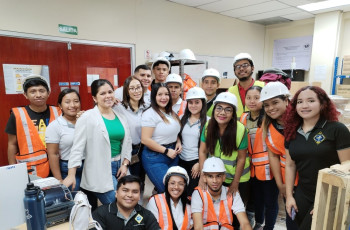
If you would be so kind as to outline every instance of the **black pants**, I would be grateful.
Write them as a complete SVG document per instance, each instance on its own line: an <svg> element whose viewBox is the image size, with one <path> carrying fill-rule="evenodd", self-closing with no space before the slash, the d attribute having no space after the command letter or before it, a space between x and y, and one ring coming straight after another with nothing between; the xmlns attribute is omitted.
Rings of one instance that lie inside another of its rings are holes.
<svg viewBox="0 0 350 230"><path fill-rule="evenodd" d="M185 161L180 158L179 161L179 166L183 167L186 171L190 179L189 186L188 184L187 191L187 196L192 196L192 194L194 190L194 188L198 186L199 180L200 177L195 178L193 179L191 175L191 171L194 164L198 163L198 159L190 161Z"/></svg>
<svg viewBox="0 0 350 230"><path fill-rule="evenodd" d="M315 198L306 197L299 187L295 190L294 196L298 209L295 220L298 224L299 230L307 230L311 229L312 219L312 215L309 213L313 210L314 204L313 199Z"/></svg>

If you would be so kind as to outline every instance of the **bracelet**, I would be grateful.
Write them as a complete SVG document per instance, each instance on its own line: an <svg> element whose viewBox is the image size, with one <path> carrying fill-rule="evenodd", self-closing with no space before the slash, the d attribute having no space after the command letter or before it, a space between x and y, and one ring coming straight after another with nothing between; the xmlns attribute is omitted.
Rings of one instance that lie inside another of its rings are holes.
<svg viewBox="0 0 350 230"><path fill-rule="evenodd" d="M167 155L168 151L168 148L166 148L164 152L164 155Z"/></svg>
<svg viewBox="0 0 350 230"><path fill-rule="evenodd" d="M127 167L129 167L129 164L125 163L121 164Z"/></svg>

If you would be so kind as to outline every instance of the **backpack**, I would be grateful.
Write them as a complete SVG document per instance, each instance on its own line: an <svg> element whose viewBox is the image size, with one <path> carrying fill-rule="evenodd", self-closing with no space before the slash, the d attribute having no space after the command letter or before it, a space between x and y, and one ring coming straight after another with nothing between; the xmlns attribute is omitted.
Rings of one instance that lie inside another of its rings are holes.
<svg viewBox="0 0 350 230"><path fill-rule="evenodd" d="M103 230L99 223L98 222L93 220L92 217L91 210L91 206L88 201L86 194L81 191L79 191L75 196L74 201L75 204L72 208L69 221L69 230L71 230L71 226L73 226L73 229L78 230L86 230L91 228L95 228L97 230Z"/></svg>

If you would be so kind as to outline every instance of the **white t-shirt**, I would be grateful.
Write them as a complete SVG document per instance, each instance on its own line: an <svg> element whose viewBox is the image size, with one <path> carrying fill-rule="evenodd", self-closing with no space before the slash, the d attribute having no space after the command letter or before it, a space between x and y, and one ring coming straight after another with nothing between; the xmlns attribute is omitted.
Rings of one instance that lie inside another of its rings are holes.
<svg viewBox="0 0 350 230"><path fill-rule="evenodd" d="M144 100L145 106L146 108L150 106L151 102L151 97L150 99L151 91L147 89L145 93L144 94ZM116 98L121 101L123 100L123 86L120 87L115 90L115 98Z"/></svg>
<svg viewBox="0 0 350 230"><path fill-rule="evenodd" d="M46 130L45 139L47 144L48 143L59 144L59 149L60 159L63 160L69 160L69 157L70 153L73 143L75 127L75 125L69 122L61 116L49 124Z"/></svg>
<svg viewBox="0 0 350 230"><path fill-rule="evenodd" d="M170 198L171 209L174 219L174 221L178 229L181 229L184 218L183 205L180 199L178 203L175 208L174 202ZM151 211L156 218L159 224L159 222L158 209L154 197L152 197L146 207L149 211Z"/></svg>
<svg viewBox="0 0 350 230"><path fill-rule="evenodd" d="M142 127L150 127L155 128L152 135L152 139L161 145L168 144L175 142L176 142L178 133L179 133L180 129L180 123L176 120L170 115L163 113L168 120L170 122L166 123L165 123L160 116L153 108L148 108L142 115Z"/></svg>
<svg viewBox="0 0 350 230"><path fill-rule="evenodd" d="M202 213L203 209L203 202L198 191L199 190L195 190L192 195L191 200L191 209L192 213ZM242 200L240 196L239 192L236 192L236 196L235 194L233 198L233 203L231 208L234 214L236 214L240 212L245 212L245 208ZM222 191L220 199L216 200L213 200L215 212L218 218L219 214L220 206L220 201L222 200L226 200L227 198L226 187L222 186Z"/></svg>
<svg viewBox="0 0 350 230"><path fill-rule="evenodd" d="M177 115L179 113L181 106L181 104L183 100L182 101L181 97L177 100L176 105L175 103L172 107L172 109Z"/></svg>
<svg viewBox="0 0 350 230"><path fill-rule="evenodd" d="M141 120L142 114L146 107L144 106L140 106L139 110L136 112L132 111L129 106L127 109L120 103L116 106L120 107L127 121L131 135L132 140L132 144L135 145L139 144L141 141Z"/></svg>

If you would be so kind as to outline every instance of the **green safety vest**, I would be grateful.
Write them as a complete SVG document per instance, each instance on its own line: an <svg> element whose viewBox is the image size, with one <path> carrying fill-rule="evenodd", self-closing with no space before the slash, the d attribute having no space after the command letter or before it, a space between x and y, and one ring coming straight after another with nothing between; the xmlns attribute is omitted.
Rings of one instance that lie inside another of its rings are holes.
<svg viewBox="0 0 350 230"><path fill-rule="evenodd" d="M214 108L214 103L213 103L210 108L209 108L207 112L207 116L210 117L212 116L212 112Z"/></svg>
<svg viewBox="0 0 350 230"><path fill-rule="evenodd" d="M236 163L238 152L235 150L233 151L231 156L225 156L221 150L221 146L218 140L217 143L215 147L215 151L214 156L211 152L210 155L217 157L223 160L225 166L226 172L226 176L225 183L229 184L233 181L235 174L237 162ZM246 158L244 168L242 175L241 174L240 182L245 182L249 181L250 177L250 159L247 151ZM236 143L237 147L239 146L244 136L245 132L246 129L244 125L238 121L237 122L237 126ZM207 121L205 128L205 136L206 138L207 127L208 123Z"/></svg>
<svg viewBox="0 0 350 230"><path fill-rule="evenodd" d="M245 106L243 109L243 104L241 99L238 87L238 85L234 85L236 86L232 86L228 89L228 93L229 92L235 95L237 99L238 105L237 112L236 110L237 116L239 119L243 113L249 111L249 109ZM265 83L261 81L255 81L253 85L256 86L264 87Z"/></svg>

